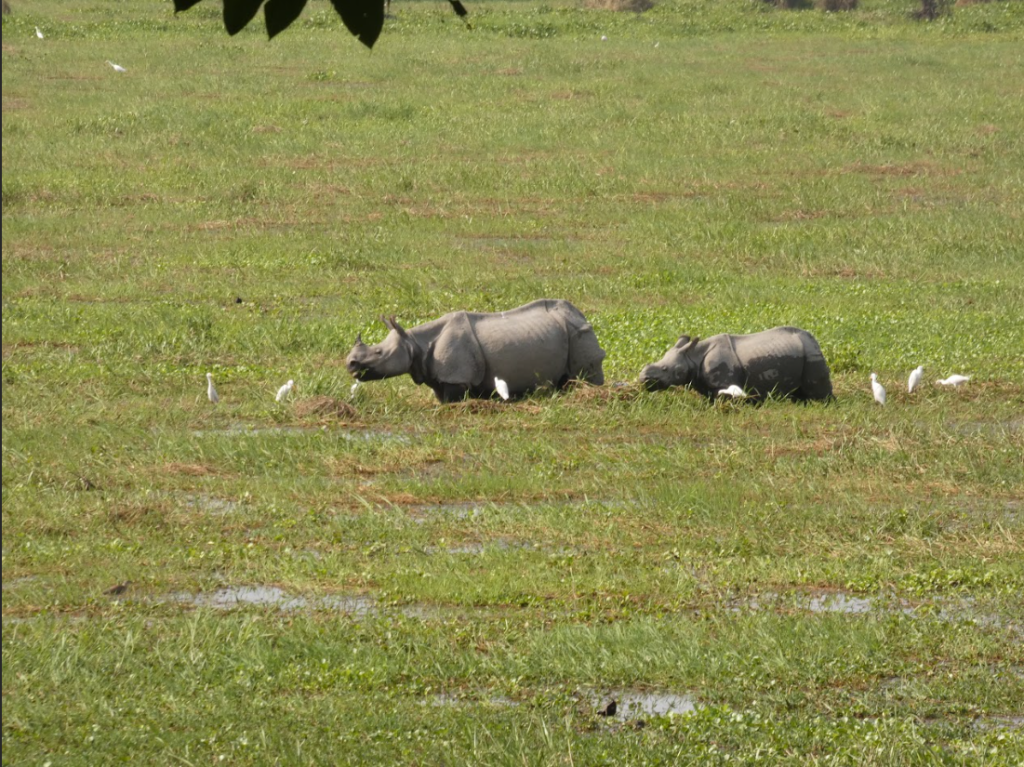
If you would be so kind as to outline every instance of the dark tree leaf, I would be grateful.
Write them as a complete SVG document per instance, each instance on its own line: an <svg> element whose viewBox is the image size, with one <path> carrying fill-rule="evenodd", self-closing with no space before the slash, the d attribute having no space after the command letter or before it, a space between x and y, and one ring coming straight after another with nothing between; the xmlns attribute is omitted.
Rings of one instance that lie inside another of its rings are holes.
<svg viewBox="0 0 1024 767"><path fill-rule="evenodd" d="M307 0L268 0L264 6L265 22L268 34L271 39L280 32L286 29L301 13Z"/></svg>
<svg viewBox="0 0 1024 767"><path fill-rule="evenodd" d="M292 24L301 14L307 0L267 0L264 6L264 0L223 0L223 16L225 28L230 35L235 35L246 27L263 5L268 36L272 38ZM350 32L371 50L381 33L385 14L385 0L330 0L333 6ZM173 0L175 12L188 10L203 0ZM460 0L449 0L458 17L465 17L468 12Z"/></svg>
<svg viewBox="0 0 1024 767"><path fill-rule="evenodd" d="M350 32L369 48L373 46L379 36L383 26L384 18L384 0L331 0L333 6Z"/></svg>
<svg viewBox="0 0 1024 767"><path fill-rule="evenodd" d="M223 16L225 27L230 35L234 35L241 31L253 18L258 11L263 0L224 0Z"/></svg>

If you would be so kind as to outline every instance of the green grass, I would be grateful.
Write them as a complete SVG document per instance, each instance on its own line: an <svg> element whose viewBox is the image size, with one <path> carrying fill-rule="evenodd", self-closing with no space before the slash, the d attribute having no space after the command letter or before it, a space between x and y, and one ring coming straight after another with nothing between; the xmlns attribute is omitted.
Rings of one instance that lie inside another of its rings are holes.
<svg viewBox="0 0 1024 767"><path fill-rule="evenodd" d="M1019 764L1024 757L1024 527L1024 322L1024 139L1024 3L975 3L929 24L913 20L914 1L864 0L855 12L784 11L759 2L675 0L638 15L555 4L475 2L468 30L444 3L398 2L372 55L350 37L324 2L269 44L256 25L228 39L212 1L174 17L171 3L37 1L3 18L3 763L306 764ZM629 382L678 337L797 324L816 334L832 367L837 400L827 405L710 406L689 390L649 394L630 386L539 393L521 402L441 405L407 378L362 386L351 414L331 415L352 385L342 363L357 334L379 341L382 312L411 325L454 309L502 310L542 296L571 299L595 324L609 382ZM595 716L600 698L625 692L687 694L699 705L688 714ZM234 587L277 588L278 601L222 610L209 601ZM966 389L948 392L929 383L954 371L974 376ZM891 393L886 409L873 404L867 378L875 370ZM929 384L911 397L903 382L919 363ZM205 372L213 371L223 401L215 408L205 400ZM279 406L272 393L294 377L297 397Z"/></svg>

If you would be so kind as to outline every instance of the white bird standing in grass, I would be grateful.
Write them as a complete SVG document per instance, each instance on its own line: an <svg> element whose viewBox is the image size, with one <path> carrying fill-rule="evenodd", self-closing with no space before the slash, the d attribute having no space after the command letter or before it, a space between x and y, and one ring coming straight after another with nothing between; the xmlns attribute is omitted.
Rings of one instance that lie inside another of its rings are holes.
<svg viewBox="0 0 1024 767"><path fill-rule="evenodd" d="M207 373L206 376L208 384L207 391L208 398L211 403L216 404L219 402L219 397L213 382L212 373Z"/></svg>
<svg viewBox="0 0 1024 767"><path fill-rule="evenodd" d="M287 398L291 392L294 384L294 381L290 379L278 389L276 396L276 401L280 402Z"/></svg>
<svg viewBox="0 0 1024 767"><path fill-rule="evenodd" d="M510 394L507 383L502 379L496 376L494 380L495 389L499 395L504 400L509 400Z"/></svg>
<svg viewBox="0 0 1024 767"><path fill-rule="evenodd" d="M126 68L109 60L106 61L116 72L123 73L127 72Z"/></svg>
<svg viewBox="0 0 1024 767"><path fill-rule="evenodd" d="M44 39L44 35L38 26L35 26L35 31L37 38L42 39Z"/></svg>
<svg viewBox="0 0 1024 767"><path fill-rule="evenodd" d="M748 395L741 387L735 384L733 384L724 389L720 389L718 392L718 396L728 396L732 398L746 398Z"/></svg>
<svg viewBox="0 0 1024 767"><path fill-rule="evenodd" d="M350 399L354 399L360 386L360 382L358 380L350 387Z"/></svg>
<svg viewBox="0 0 1024 767"><path fill-rule="evenodd" d="M920 383L923 375L924 366L919 366L911 372L908 381L908 393L912 393Z"/></svg>
<svg viewBox="0 0 1024 767"><path fill-rule="evenodd" d="M872 372L870 376L873 395L875 400L879 404L884 406L886 403L886 391L883 385L878 382L876 373Z"/></svg>
<svg viewBox="0 0 1024 767"><path fill-rule="evenodd" d="M958 374L954 374L945 379L936 380L936 383L940 385L958 387L962 386L970 380L970 376L966 376Z"/></svg>

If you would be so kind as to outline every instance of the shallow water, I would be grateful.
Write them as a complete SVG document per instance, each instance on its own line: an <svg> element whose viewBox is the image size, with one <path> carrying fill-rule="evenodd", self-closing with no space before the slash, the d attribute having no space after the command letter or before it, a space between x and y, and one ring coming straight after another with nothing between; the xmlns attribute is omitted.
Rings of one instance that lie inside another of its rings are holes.
<svg viewBox="0 0 1024 767"><path fill-rule="evenodd" d="M315 610L336 612L354 616L380 615L389 613L424 619L437 616L439 609L425 605L404 605L396 607L381 607L373 597L361 595L335 595L309 596L291 594L276 586L264 585L247 585L243 586L224 586L211 591L193 593L189 592L177 592L168 594L157 601L178 603L194 607L221 610L229 610L250 607L272 608L282 612L292 612L304 610Z"/></svg>
<svg viewBox="0 0 1024 767"><path fill-rule="evenodd" d="M805 607L812 612L819 613L835 612L846 614L863 614L871 612L874 608L872 600L866 598L854 597L840 592L833 594L825 594L813 597L809 601Z"/></svg>
<svg viewBox="0 0 1024 767"><path fill-rule="evenodd" d="M221 516L237 512L241 509L241 502L234 501L203 494L189 494L184 497L186 506L204 512L217 516Z"/></svg>
<svg viewBox="0 0 1024 767"><path fill-rule="evenodd" d="M483 555L487 550L502 551L507 551L515 549L528 550L536 550L542 548L533 542L508 540L496 540L487 542L469 542L448 546L432 546L426 547L425 552L430 555L442 554L457 555Z"/></svg>
<svg viewBox="0 0 1024 767"><path fill-rule="evenodd" d="M306 609L330 610L358 615L366 615L377 610L376 602L371 598L360 596L334 596L309 597L292 595L277 586L256 585L247 586L222 587L213 591L196 593L180 592L167 595L168 601L215 609L233 609L252 606L259 607L272 607L284 612Z"/></svg>
<svg viewBox="0 0 1024 767"><path fill-rule="evenodd" d="M1006 433L1013 433L1024 431L1024 419L1013 419L1008 421L992 422L966 422L950 424L947 430L951 432L969 436L976 435L998 435Z"/></svg>
<svg viewBox="0 0 1024 767"><path fill-rule="evenodd" d="M892 596L858 597L840 591L808 595L767 592L731 602L727 607L730 612L756 611L790 608L818 613L835 613L851 615L884 615L901 614L914 618L932 618L944 621L971 621L979 625L1006 628L1019 633L1024 633L1024 627L997 614L982 612L972 597L940 597L920 603Z"/></svg>
<svg viewBox="0 0 1024 767"><path fill-rule="evenodd" d="M39 580L38 576L25 576L22 577L4 580L2 584L2 591L7 591L15 589L32 582Z"/></svg>
<svg viewBox="0 0 1024 767"><path fill-rule="evenodd" d="M667 691L643 691L632 689L615 689L593 701L598 707L610 700L614 700L618 706L614 717L625 719L635 719L644 717L681 715L695 711L701 706L692 694Z"/></svg>
<svg viewBox="0 0 1024 767"><path fill-rule="evenodd" d="M408 445L411 441L406 435L393 433L382 430L365 430L331 429L327 425L315 426L256 426L244 424L234 424L224 429L198 430L191 432L194 437L216 436L239 437L262 436L298 436L318 434L328 435L350 442L392 441Z"/></svg>
<svg viewBox="0 0 1024 767"><path fill-rule="evenodd" d="M412 505L405 508L408 513L412 515L413 521L421 524L429 521L431 517L449 517L455 519L472 519L481 515L484 509L491 505L484 502L455 502L453 503L425 504Z"/></svg>
<svg viewBox="0 0 1024 767"><path fill-rule="evenodd" d="M517 702L503 696L495 695L488 695L481 698L468 698L455 694L442 692L429 696L421 704L439 707L450 706L481 705L488 705L500 707L508 707L519 706Z"/></svg>

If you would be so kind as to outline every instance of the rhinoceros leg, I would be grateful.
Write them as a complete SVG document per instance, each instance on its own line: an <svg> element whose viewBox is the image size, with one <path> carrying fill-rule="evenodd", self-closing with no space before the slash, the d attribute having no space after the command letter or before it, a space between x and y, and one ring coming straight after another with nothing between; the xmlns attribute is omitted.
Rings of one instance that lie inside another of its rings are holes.
<svg viewBox="0 0 1024 767"><path fill-rule="evenodd" d="M470 386L479 386L485 378L486 361L479 343L465 312L458 312L451 315L446 326L432 347L427 368L428 380L435 381L431 385L437 387L457 386L461 392L454 399L461 399ZM444 399L439 392L438 397L445 401L455 401L452 399ZM455 396L446 392L443 397Z"/></svg>
<svg viewBox="0 0 1024 767"><path fill-rule="evenodd" d="M829 368L818 343L809 333L803 340L803 344L805 352L805 361L800 388L793 396L806 400L827 400L832 398L833 394Z"/></svg>
<svg viewBox="0 0 1024 767"><path fill-rule="evenodd" d="M605 352L600 346L592 327L589 323L585 323L582 327L569 329L570 356L569 363L570 368L567 379L578 379L599 386L604 384L603 363Z"/></svg>
<svg viewBox="0 0 1024 767"><path fill-rule="evenodd" d="M440 402L445 404L463 401L470 387L458 384L441 383L432 386L433 391Z"/></svg>
<svg viewBox="0 0 1024 767"><path fill-rule="evenodd" d="M829 370L823 359L819 363L810 362L806 365L802 382L799 391L793 395L801 399L814 400L826 400L831 398L833 394Z"/></svg>

